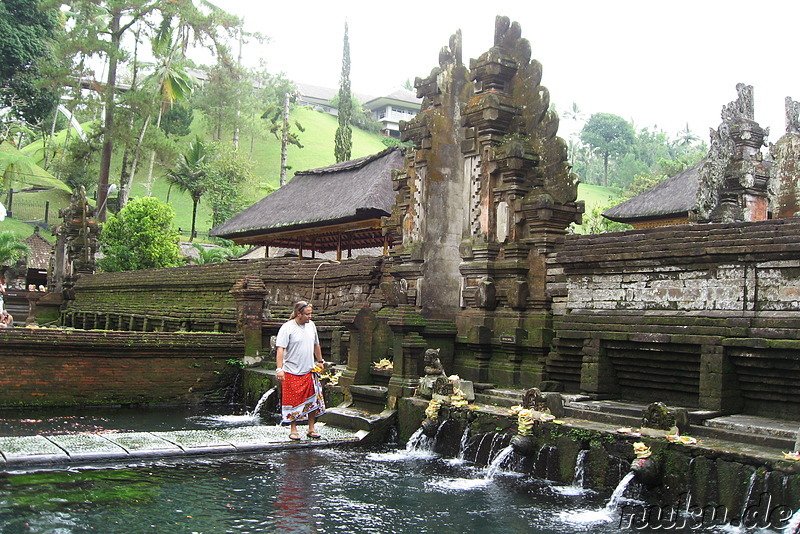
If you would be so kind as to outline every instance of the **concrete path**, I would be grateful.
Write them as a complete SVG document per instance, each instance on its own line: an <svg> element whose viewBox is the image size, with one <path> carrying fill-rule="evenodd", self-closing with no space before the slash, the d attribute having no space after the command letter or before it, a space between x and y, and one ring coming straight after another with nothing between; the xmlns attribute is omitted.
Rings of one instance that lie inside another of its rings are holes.
<svg viewBox="0 0 800 534"><path fill-rule="evenodd" d="M235 455L302 447L318 447L356 443L365 437L367 432L331 427L318 422L317 427L322 439L309 439L305 437L305 427L299 427L303 439L299 441L289 440L289 427L269 426L247 426L208 430L183 430L159 432L109 432L89 434L36 435L13 437L0 437L0 472L39 466L52 466L62 464L74 466L96 463L125 462L144 459L175 458L211 455Z"/></svg>

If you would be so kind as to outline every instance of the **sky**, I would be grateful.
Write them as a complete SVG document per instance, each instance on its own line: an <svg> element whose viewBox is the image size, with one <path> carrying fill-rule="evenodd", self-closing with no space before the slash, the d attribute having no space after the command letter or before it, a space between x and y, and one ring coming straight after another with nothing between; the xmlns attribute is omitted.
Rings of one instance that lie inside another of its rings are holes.
<svg viewBox="0 0 800 534"><path fill-rule="evenodd" d="M784 97L800 100L800 67L798 63L800 2L785 0L742 1L738 0L649 0L451 1L429 0L425 2L328 1L278 2L246 0L227 0L217 5L244 18L246 29L267 35L271 40L264 45L248 44L244 50L244 62L255 66L261 57L271 73L283 72L296 82L338 88L341 73L344 24L348 22L351 64L350 80L353 92L377 96L392 92L408 79L427 76L438 63L438 53L457 29L462 30L464 63L492 47L495 17L500 14L520 23L523 37L531 42L532 56L543 64L542 84L548 88L559 115L576 103L587 118L595 112L613 113L633 122L636 128L649 127L674 135L688 125L695 134L707 141L709 128L719 127L721 107L736 98L736 83L754 85L756 121L772 130L768 140L774 143L784 131ZM562 118L559 134L566 138L576 123Z"/></svg>

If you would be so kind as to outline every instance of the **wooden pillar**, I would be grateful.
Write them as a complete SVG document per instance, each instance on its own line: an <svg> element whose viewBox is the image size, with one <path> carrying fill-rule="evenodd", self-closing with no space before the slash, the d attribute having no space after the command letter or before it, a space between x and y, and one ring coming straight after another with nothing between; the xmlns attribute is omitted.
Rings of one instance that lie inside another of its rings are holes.
<svg viewBox="0 0 800 534"><path fill-rule="evenodd" d="M303 239L301 238L300 237L298 255L298 259L302 259L303 255Z"/></svg>
<svg viewBox="0 0 800 534"><path fill-rule="evenodd" d="M342 253L342 233L343 232L339 231L337 237L337 250L336 261L341 261Z"/></svg>
<svg viewBox="0 0 800 534"><path fill-rule="evenodd" d="M312 236L311 249L311 259L315 259L316 255L316 236Z"/></svg>

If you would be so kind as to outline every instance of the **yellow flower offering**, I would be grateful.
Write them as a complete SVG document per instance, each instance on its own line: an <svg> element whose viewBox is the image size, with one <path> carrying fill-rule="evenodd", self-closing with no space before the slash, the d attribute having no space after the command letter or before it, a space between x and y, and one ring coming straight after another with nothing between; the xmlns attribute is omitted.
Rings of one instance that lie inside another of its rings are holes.
<svg viewBox="0 0 800 534"><path fill-rule="evenodd" d="M637 442L633 444L634 452L637 458L643 459L650 457L652 453L650 448L641 442Z"/></svg>

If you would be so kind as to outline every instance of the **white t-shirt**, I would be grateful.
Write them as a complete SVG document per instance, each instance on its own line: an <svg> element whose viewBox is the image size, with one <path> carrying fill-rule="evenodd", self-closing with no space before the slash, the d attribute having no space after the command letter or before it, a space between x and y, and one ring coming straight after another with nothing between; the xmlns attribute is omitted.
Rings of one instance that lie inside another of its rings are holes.
<svg viewBox="0 0 800 534"><path fill-rule="evenodd" d="M315 366L314 348L319 342L317 330L313 321L301 325L292 319L282 325L277 335L276 346L284 348L283 368L285 372L296 375L303 375L309 373Z"/></svg>

